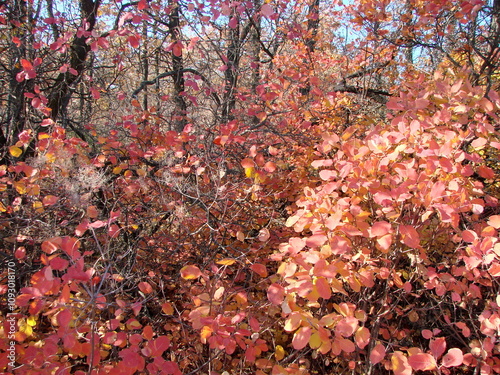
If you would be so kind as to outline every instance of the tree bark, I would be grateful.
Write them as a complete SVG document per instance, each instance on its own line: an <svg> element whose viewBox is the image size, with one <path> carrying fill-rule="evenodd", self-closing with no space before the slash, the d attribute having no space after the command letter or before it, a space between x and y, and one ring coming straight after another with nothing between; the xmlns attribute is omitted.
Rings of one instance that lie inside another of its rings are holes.
<svg viewBox="0 0 500 375"><path fill-rule="evenodd" d="M174 72L173 76L174 84L174 102L175 106L173 115L174 125L174 131L182 132L187 123L186 119L187 109L187 104L184 97L185 86L184 73L184 67L182 49L177 56L172 49L171 57L172 59L172 67ZM179 6L176 0L169 0L169 5L171 8L171 12L169 18L169 32L171 36L172 43L181 43L180 38L181 36L180 31Z"/></svg>
<svg viewBox="0 0 500 375"><path fill-rule="evenodd" d="M51 117L55 122L61 113L68 105L71 94L70 89L72 85L80 79L85 69L85 62L91 49L90 45L87 42L88 36L82 35L76 35L73 40L70 50L70 67L76 71L76 76L68 71L65 73L60 73L56 79L55 83L49 96L48 107L51 111ZM82 20L88 23L87 31L91 32L94 28L97 20L97 13L101 0L80 0L80 8Z"/></svg>

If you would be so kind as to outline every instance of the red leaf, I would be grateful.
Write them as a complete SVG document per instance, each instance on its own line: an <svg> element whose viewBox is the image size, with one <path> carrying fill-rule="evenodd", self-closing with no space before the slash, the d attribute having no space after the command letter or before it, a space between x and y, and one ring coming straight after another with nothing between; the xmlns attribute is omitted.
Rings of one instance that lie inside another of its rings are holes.
<svg viewBox="0 0 500 375"><path fill-rule="evenodd" d="M482 177L486 179L494 179L495 177L495 173L492 168L482 165L478 167L477 173L478 173L480 177Z"/></svg>
<svg viewBox="0 0 500 375"><path fill-rule="evenodd" d="M182 55L183 46L182 42L179 41L175 43L172 48L172 53L173 51L174 56L179 57L183 56Z"/></svg>
<svg viewBox="0 0 500 375"><path fill-rule="evenodd" d="M230 28L234 29L236 28L238 24L238 20L237 17L232 17L229 22L228 25Z"/></svg>
<svg viewBox="0 0 500 375"><path fill-rule="evenodd" d="M65 309L63 310L57 314L57 318L56 318L59 325L59 326L64 327L69 327L69 324L72 318L72 314L71 313L68 309Z"/></svg>
<svg viewBox="0 0 500 375"><path fill-rule="evenodd" d="M127 39L132 48L138 48L140 44L139 41L140 41L140 37L136 35L130 35Z"/></svg>
<svg viewBox="0 0 500 375"><path fill-rule="evenodd" d="M137 7L138 10L143 10L148 8L148 4L146 0L140 0Z"/></svg>
<svg viewBox="0 0 500 375"><path fill-rule="evenodd" d="M303 349L308 343L312 333L312 331L311 327L300 327L295 333L292 340L292 346L297 350Z"/></svg>
<svg viewBox="0 0 500 375"><path fill-rule="evenodd" d="M453 367L460 366L463 362L463 354L461 350L457 348L451 348L443 358L442 361L442 365L445 367Z"/></svg>
<svg viewBox="0 0 500 375"><path fill-rule="evenodd" d="M23 69L28 70L32 70L33 68L33 66L31 62L25 59L21 59L21 64L23 68Z"/></svg>
<svg viewBox="0 0 500 375"><path fill-rule="evenodd" d="M153 292L153 288L152 287L149 283L145 282L140 282L138 285L139 289L145 294L149 294Z"/></svg>

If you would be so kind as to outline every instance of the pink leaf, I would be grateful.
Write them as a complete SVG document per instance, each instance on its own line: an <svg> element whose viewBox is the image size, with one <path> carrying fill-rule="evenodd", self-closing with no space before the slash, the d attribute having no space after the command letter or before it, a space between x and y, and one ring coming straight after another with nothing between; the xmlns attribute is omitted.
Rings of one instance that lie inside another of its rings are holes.
<svg viewBox="0 0 500 375"><path fill-rule="evenodd" d="M500 227L500 215L492 215L488 220L488 225L489 225L495 228L495 229L499 229ZM471 242L473 241L469 241L467 242Z"/></svg>
<svg viewBox="0 0 500 375"><path fill-rule="evenodd" d="M230 28L235 29L237 27L238 23L238 19L236 17L232 17L229 22L229 24L228 24Z"/></svg>
<svg viewBox="0 0 500 375"><path fill-rule="evenodd" d="M408 358L408 362L413 369L416 370L426 371L430 371L436 368L436 363L434 358L432 355L425 353L418 353L413 355L412 355Z"/></svg>
<svg viewBox="0 0 500 375"><path fill-rule="evenodd" d="M361 327L356 331L355 336L355 342L357 346L361 349L363 349L369 344L370 340L370 331L365 327Z"/></svg>
<svg viewBox="0 0 500 375"><path fill-rule="evenodd" d="M346 317L339 322L335 328L335 333L344 337L348 337L352 335L356 330L358 326L359 320L354 317Z"/></svg>
<svg viewBox="0 0 500 375"><path fill-rule="evenodd" d="M276 283L270 285L267 292L267 296L270 302L276 305L279 305L283 302L284 298L284 288L280 285Z"/></svg>
<svg viewBox="0 0 500 375"><path fill-rule="evenodd" d="M412 248L419 248L420 246L420 238L418 233L414 227L410 225L400 225L399 229L402 237L402 242L406 245Z"/></svg>
<svg viewBox="0 0 500 375"><path fill-rule="evenodd" d="M380 237L390 233L391 229L391 224L385 221L379 221L374 223L370 231L370 237Z"/></svg>
<svg viewBox="0 0 500 375"><path fill-rule="evenodd" d="M306 245L311 248L319 247L324 244L327 240L328 239L326 235L322 234L315 234L306 239Z"/></svg>
<svg viewBox="0 0 500 375"><path fill-rule="evenodd" d="M429 345L432 353L435 359L439 359L446 349L446 341L444 337L438 337L437 339L431 340Z"/></svg>
<svg viewBox="0 0 500 375"><path fill-rule="evenodd" d="M316 289L320 297L321 297L327 300L331 297L332 290L327 280L323 277L318 277L315 282Z"/></svg>
<svg viewBox="0 0 500 375"><path fill-rule="evenodd" d="M268 229L266 228L264 228L260 230L258 236L259 241L266 242L270 237L270 233Z"/></svg>
<svg viewBox="0 0 500 375"><path fill-rule="evenodd" d="M261 8L261 14L266 17L268 18L271 17L274 13L274 11L272 7L268 4L263 4Z"/></svg>
<svg viewBox="0 0 500 375"><path fill-rule="evenodd" d="M376 364L380 362L384 359L386 352L384 345L379 343L380 344L375 345L370 354L370 361L372 364Z"/></svg>
<svg viewBox="0 0 500 375"><path fill-rule="evenodd" d="M460 366L463 362L463 354L461 350L457 348L451 348L443 358L442 361L442 365L445 367L451 367Z"/></svg>
<svg viewBox="0 0 500 375"><path fill-rule="evenodd" d="M294 348L294 349L299 350L304 348L308 343L312 333L312 331L311 327L300 327L295 333L292 340L292 344Z"/></svg>

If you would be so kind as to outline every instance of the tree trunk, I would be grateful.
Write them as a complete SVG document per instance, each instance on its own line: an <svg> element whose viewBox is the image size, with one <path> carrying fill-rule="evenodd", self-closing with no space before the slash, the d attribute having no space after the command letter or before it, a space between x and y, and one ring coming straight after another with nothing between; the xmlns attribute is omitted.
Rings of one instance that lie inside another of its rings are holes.
<svg viewBox="0 0 500 375"><path fill-rule="evenodd" d="M184 67L182 49L177 50L173 49L171 54L172 60L172 64L174 73L173 77L174 81L174 100L175 106L173 115L174 125L174 131L181 132L187 124L186 118L187 110L187 104L184 97L185 83L183 72ZM172 9L169 18L169 32L171 36L172 43L181 43L180 39L181 35L180 31L179 10L179 6L176 0L169 0L169 5Z"/></svg>

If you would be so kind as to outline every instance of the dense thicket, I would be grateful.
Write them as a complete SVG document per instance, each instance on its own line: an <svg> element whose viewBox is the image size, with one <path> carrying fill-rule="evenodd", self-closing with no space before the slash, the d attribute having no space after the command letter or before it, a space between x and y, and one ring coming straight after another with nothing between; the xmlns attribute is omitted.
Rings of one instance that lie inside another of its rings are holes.
<svg viewBox="0 0 500 375"><path fill-rule="evenodd" d="M500 1L388 1L366 0L351 4L322 0L104 1L14 0L0 3L0 256L3 260L0 294L6 303L0 314L0 372L20 374L328 374L432 373L437 374L499 374L500 291L499 196L499 83Z"/></svg>

